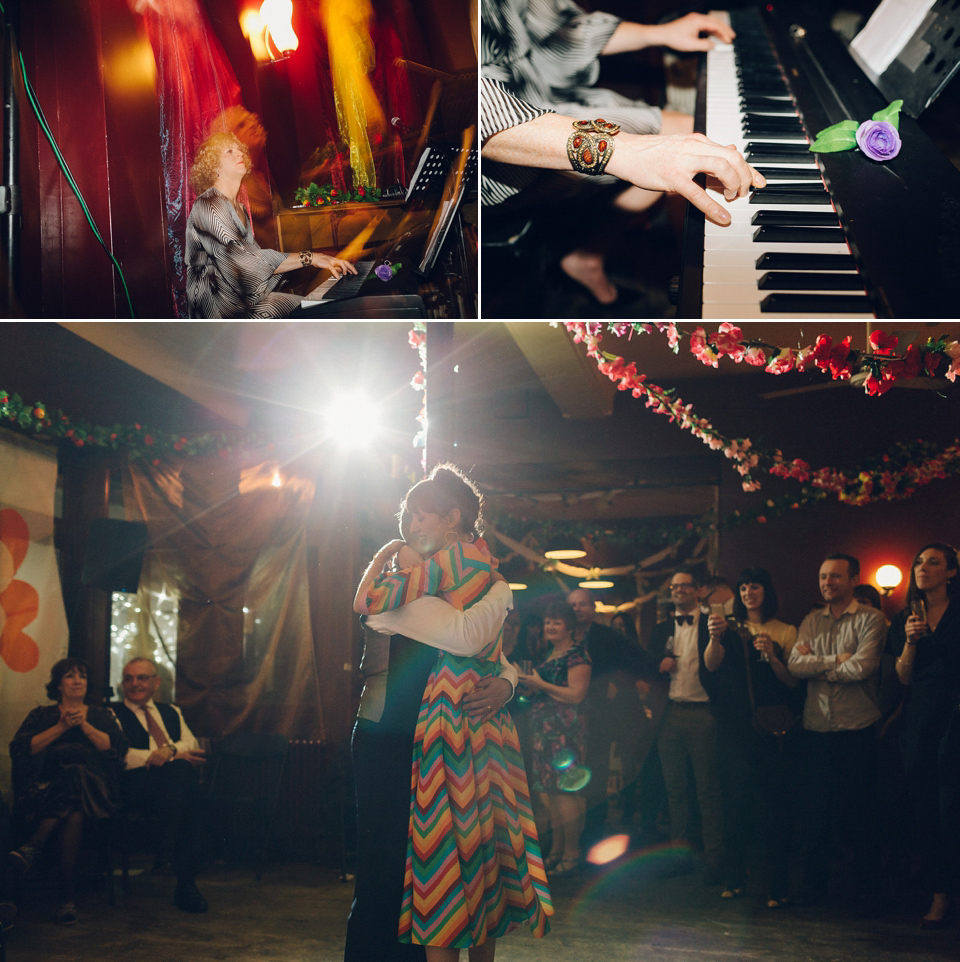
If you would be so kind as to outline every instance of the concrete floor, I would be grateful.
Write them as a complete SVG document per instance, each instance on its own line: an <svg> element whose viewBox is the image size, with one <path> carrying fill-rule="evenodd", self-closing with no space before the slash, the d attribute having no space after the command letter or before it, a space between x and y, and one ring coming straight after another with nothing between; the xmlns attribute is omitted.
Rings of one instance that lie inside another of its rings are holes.
<svg viewBox="0 0 960 962"><path fill-rule="evenodd" d="M782 962L923 962L960 958L960 938L955 927L938 933L920 933L916 923L926 905L916 905L920 894L907 892L892 901L897 907L879 921L855 920L840 907L768 910L749 897L736 901L720 900L717 888L704 888L698 875L669 876L665 870L670 858L662 851L650 850L632 855L585 879L558 881L553 887L556 910L552 932L541 941L522 931L501 940L496 957L503 962L559 962L701 962L741 960L776 960ZM199 962L254 959L265 962L339 962L353 883L341 883L335 868L308 864L269 865L259 884L250 870L212 867L198 881L211 906L208 914L195 917L176 910L170 901L175 880L164 876L141 875L132 879L130 894L111 908L103 890L88 891L78 901L80 924L65 929L52 920L53 891L34 885L24 896L14 928L5 934L8 962L73 962L98 959L131 962Z"/></svg>

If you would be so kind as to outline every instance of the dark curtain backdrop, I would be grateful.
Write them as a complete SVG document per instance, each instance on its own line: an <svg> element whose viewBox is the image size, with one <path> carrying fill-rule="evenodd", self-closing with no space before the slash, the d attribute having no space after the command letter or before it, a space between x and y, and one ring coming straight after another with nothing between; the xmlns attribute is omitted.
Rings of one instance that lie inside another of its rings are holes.
<svg viewBox="0 0 960 962"><path fill-rule="evenodd" d="M306 561L306 528L313 496L315 473L307 462L279 467L275 461L241 461L231 456L194 458L180 463L132 463L129 467L128 518L138 512L148 525L153 559L165 583L179 593L176 698L194 731L202 735L221 735L237 730L279 732L298 739L325 738L315 646L311 629ZM272 484L278 473L283 483Z"/></svg>

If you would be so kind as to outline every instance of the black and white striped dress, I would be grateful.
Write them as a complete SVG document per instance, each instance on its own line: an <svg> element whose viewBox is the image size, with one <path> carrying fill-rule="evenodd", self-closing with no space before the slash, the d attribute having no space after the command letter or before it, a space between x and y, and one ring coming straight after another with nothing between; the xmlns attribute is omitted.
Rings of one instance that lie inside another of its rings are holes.
<svg viewBox="0 0 960 962"><path fill-rule="evenodd" d="M197 198L190 212L186 231L187 299L189 318L276 318L288 316L298 309L303 297L275 290L283 278L273 272L287 258L285 253L259 248L247 219L241 220L230 200L213 186Z"/></svg>
<svg viewBox="0 0 960 962"><path fill-rule="evenodd" d="M599 116L619 124L628 133L657 134L661 127L660 110L607 89L595 87L599 74L599 55L621 21L618 17L602 12L587 13L570 0L481 0L481 142L499 131L525 123L550 111L584 120ZM533 184L542 174L554 177L556 173L483 160L482 167L482 201L487 207L505 202Z"/></svg>

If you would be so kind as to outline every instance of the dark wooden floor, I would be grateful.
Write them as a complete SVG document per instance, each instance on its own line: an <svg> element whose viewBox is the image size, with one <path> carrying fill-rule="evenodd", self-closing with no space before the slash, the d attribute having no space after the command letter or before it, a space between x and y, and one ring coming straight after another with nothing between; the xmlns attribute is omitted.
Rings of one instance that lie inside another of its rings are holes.
<svg viewBox="0 0 960 962"><path fill-rule="evenodd" d="M932 962L960 957L960 938L955 927L938 933L919 932L917 922L924 909L923 894L901 884L889 886L890 910L879 920L863 920L846 911L841 897L825 908L767 910L751 895L736 901L720 900L718 887L704 887L699 874L670 875L670 850L651 849L634 852L606 869L580 879L557 882L553 887L556 910L552 932L542 941L524 932L512 933L498 945L498 960L596 962L706 962L713 960L776 960L780 962ZM267 962L340 962L353 883L340 882L336 868L309 864L269 865L261 882L254 881L252 870L211 866L198 881L211 906L209 913L195 917L172 907L173 877L143 874L131 879L131 893L110 907L104 890L87 891L78 901L80 923L67 929L53 921L54 891L35 882L24 894L14 928L5 934L9 962L75 962L79 960L123 960L127 962L199 962L254 959Z"/></svg>

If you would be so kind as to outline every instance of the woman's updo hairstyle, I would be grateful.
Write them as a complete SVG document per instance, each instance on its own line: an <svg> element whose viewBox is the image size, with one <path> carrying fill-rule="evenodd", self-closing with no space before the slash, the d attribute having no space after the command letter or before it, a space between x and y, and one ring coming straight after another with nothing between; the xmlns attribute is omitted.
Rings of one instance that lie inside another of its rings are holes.
<svg viewBox="0 0 960 962"><path fill-rule="evenodd" d="M482 535L484 528L482 514L483 496L471 481L454 464L444 463L436 466L427 478L412 487L407 493L400 507L398 517L402 520L405 514L415 509L431 514L446 515L455 508L460 509L459 533L475 538Z"/></svg>

